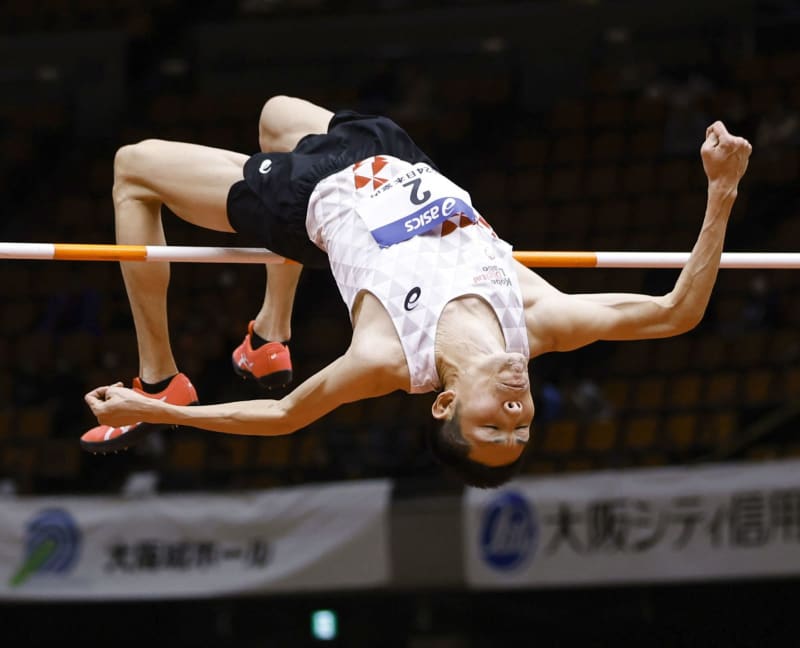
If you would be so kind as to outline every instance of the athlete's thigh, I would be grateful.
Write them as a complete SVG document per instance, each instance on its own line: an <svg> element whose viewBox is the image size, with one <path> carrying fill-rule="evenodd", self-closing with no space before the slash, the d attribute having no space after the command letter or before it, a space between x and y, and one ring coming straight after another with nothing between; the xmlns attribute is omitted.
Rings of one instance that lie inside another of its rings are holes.
<svg viewBox="0 0 800 648"><path fill-rule="evenodd" d="M145 196L164 203L179 217L198 226L221 231L233 231L228 220L226 205L228 193L232 185L243 178L242 168L249 156L221 149L188 143L157 140L147 140L132 147L128 163L124 164L123 172L132 175L137 184L150 195Z"/></svg>
<svg viewBox="0 0 800 648"><path fill-rule="evenodd" d="M304 136L311 134L323 134L327 132L329 122L333 116L332 112L304 99L286 96L276 96L269 99L262 108L259 124L259 135L261 150L266 152L291 151Z"/></svg>

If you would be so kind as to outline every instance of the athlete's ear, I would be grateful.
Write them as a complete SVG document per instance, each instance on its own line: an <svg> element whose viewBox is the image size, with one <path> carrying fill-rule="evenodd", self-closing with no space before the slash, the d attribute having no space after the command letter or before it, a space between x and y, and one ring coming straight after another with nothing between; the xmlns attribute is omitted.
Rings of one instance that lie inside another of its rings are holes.
<svg viewBox="0 0 800 648"><path fill-rule="evenodd" d="M439 420L446 420L451 419L455 411L456 393L452 390L445 390L437 396L432 406L432 416Z"/></svg>

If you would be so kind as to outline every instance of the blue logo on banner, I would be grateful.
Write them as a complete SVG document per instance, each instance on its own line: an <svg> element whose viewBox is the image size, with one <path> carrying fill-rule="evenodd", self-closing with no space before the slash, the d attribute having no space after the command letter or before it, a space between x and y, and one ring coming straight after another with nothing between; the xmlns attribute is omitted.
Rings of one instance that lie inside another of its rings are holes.
<svg viewBox="0 0 800 648"><path fill-rule="evenodd" d="M479 538L482 557L487 564L496 569L505 571L515 569L532 558L537 548L539 532L535 509L525 498L514 492L504 492L489 503L484 512Z"/></svg>
<svg viewBox="0 0 800 648"><path fill-rule="evenodd" d="M79 557L81 541L81 533L72 516L64 509L47 509L38 514L27 526L26 545L26 553L23 562L9 582L12 587L21 585L36 573L50 572L55 573L65 573L73 567Z"/></svg>
<svg viewBox="0 0 800 648"><path fill-rule="evenodd" d="M386 247L409 239L432 229L444 221L457 215L463 215L473 222L477 222L477 217L472 207L462 200L452 197L444 197L430 202L414 213L370 231L379 245Z"/></svg>

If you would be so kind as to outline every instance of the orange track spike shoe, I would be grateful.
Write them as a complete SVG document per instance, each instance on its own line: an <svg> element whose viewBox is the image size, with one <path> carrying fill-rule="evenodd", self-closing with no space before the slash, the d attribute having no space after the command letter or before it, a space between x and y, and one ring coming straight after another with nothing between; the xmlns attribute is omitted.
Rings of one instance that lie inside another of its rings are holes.
<svg viewBox="0 0 800 648"><path fill-rule="evenodd" d="M292 381L292 363L288 346L279 342L269 342L254 350L252 346L252 337L254 330L254 320L248 324L248 332L243 341L232 353L232 362L235 373L243 378L255 380L258 384L267 389L287 386Z"/></svg>
<svg viewBox="0 0 800 648"><path fill-rule="evenodd" d="M154 432L177 426L172 425L137 422L133 424L120 427L113 427L106 425L101 425L91 429L81 437L80 444L83 449L90 452L103 454L127 449ZM198 399L196 391L189 379L182 373L177 373L163 391L153 394L143 392L140 378L134 378L132 389L150 398L161 400L177 405L194 405L198 403Z"/></svg>

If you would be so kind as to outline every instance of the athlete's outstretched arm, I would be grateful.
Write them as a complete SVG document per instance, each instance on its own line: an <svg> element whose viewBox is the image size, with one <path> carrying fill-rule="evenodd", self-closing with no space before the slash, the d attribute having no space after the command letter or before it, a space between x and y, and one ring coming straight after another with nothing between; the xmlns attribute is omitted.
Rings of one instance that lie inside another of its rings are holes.
<svg viewBox="0 0 800 648"><path fill-rule="evenodd" d="M199 406L178 406L144 396L119 384L97 388L86 395L85 400L100 423L116 427L136 422L189 426L216 432L245 435L273 436L289 434L306 426L345 403L383 395L395 390L397 386L385 377L380 366L372 359L350 349L348 352L312 376L280 400L250 400Z"/></svg>
<svg viewBox="0 0 800 648"><path fill-rule="evenodd" d="M599 340L630 340L667 337L682 334L695 327L702 319L715 283L729 217L737 195L739 182L747 168L751 147L745 139L731 135L721 122L716 122L708 128L701 152L704 168L709 181L706 212L698 239L672 290L664 296L613 293L584 295L569 295L551 290L539 300L531 311L529 329L535 331L541 351L565 351L575 349Z"/></svg>

